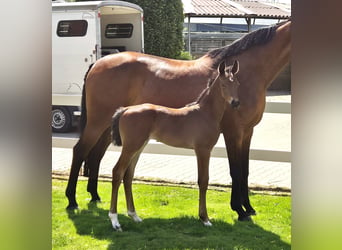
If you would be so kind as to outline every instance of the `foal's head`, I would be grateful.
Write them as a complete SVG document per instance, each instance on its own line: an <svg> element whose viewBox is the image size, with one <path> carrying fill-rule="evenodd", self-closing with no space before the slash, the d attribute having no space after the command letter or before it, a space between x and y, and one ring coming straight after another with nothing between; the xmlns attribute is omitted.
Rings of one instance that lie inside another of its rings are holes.
<svg viewBox="0 0 342 250"><path fill-rule="evenodd" d="M238 108L240 104L238 96L238 87L240 84L236 76L239 70L239 63L236 59L233 64L234 65L226 66L226 65L225 61L221 62L218 68L218 71L219 75L217 81L218 79L221 89L221 91L222 95L226 101L230 104L232 108Z"/></svg>

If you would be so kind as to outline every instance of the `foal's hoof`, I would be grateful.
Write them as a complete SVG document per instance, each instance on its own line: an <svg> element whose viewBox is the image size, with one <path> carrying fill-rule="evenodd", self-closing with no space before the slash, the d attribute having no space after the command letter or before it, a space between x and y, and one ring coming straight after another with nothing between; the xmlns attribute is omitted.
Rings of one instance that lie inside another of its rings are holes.
<svg viewBox="0 0 342 250"><path fill-rule="evenodd" d="M204 226L209 227L213 226L212 225L212 224L209 220L207 221L202 221Z"/></svg>
<svg viewBox="0 0 342 250"><path fill-rule="evenodd" d="M143 221L136 213L137 212L132 212L128 211L127 213L129 217L130 216L133 220L134 222L139 223Z"/></svg>
<svg viewBox="0 0 342 250"><path fill-rule="evenodd" d="M113 226L114 230L118 232L122 232L123 231L120 225L118 226Z"/></svg>
<svg viewBox="0 0 342 250"><path fill-rule="evenodd" d="M109 212L108 215L111 221L112 225L112 226L115 231L122 232L122 229L120 224L118 220L118 215L117 213L113 213Z"/></svg>

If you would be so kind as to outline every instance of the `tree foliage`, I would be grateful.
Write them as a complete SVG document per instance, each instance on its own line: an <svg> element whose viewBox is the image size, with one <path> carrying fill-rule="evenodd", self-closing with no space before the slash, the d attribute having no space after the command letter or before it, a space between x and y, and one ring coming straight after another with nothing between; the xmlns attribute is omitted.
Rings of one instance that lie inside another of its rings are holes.
<svg viewBox="0 0 342 250"><path fill-rule="evenodd" d="M182 34L184 17L183 16L183 8L181 0L125 0L128 2L134 3L140 6L144 11L144 30L145 52L149 54L172 58L179 57L184 47L183 44L183 38Z"/></svg>

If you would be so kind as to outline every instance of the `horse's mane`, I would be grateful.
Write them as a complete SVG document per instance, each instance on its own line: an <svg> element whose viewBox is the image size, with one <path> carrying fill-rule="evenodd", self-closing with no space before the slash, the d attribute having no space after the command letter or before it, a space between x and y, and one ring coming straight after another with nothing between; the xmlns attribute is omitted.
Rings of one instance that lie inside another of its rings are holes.
<svg viewBox="0 0 342 250"><path fill-rule="evenodd" d="M285 22L283 22L276 24L269 27L259 29L253 32L247 34L235 41L231 44L223 47L211 50L205 54L213 59L213 67L216 68L222 60L228 57L234 56L239 54L245 51L254 46L266 44L268 42L274 37L275 32L278 27Z"/></svg>

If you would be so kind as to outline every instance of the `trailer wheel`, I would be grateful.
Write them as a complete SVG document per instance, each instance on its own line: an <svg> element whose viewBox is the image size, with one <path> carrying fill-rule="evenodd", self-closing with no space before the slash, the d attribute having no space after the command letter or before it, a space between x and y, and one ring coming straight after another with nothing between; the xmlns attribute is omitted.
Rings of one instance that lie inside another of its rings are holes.
<svg viewBox="0 0 342 250"><path fill-rule="evenodd" d="M72 125L72 120L70 112L64 107L53 107L52 110L52 131L55 132L64 133L62 132L67 132L71 129Z"/></svg>

